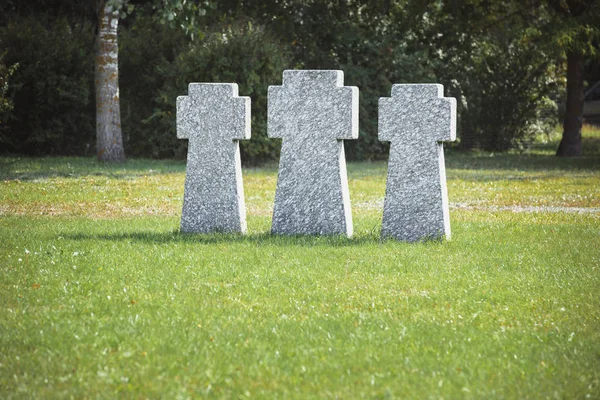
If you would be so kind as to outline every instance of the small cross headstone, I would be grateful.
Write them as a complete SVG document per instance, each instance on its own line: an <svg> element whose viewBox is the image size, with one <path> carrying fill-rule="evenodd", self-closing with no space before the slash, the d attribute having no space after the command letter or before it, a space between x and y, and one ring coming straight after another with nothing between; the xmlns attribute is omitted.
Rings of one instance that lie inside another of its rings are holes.
<svg viewBox="0 0 600 400"><path fill-rule="evenodd" d="M190 83L187 96L178 96L177 101L177 137L181 139L189 139L183 208L181 222L181 231L197 233L222 232L246 232L246 217L240 160L239 139L250 139L250 97L238 97L238 84L226 84Z"/></svg>
<svg viewBox="0 0 600 400"><path fill-rule="evenodd" d="M358 87L343 87L343 72L334 70L285 70L283 74L283 86L270 86L268 92L268 137L283 139L272 223L272 234L339 234L352 235L352 220L344 151L343 139L356 139L358 135Z"/></svg>
<svg viewBox="0 0 600 400"><path fill-rule="evenodd" d="M381 235L404 241L415 241L426 239L450 238L450 227L444 157L442 141L453 141L456 137L456 99L443 97L443 86L438 84L399 84L392 87L390 98L379 98L379 140L391 142Z"/></svg>

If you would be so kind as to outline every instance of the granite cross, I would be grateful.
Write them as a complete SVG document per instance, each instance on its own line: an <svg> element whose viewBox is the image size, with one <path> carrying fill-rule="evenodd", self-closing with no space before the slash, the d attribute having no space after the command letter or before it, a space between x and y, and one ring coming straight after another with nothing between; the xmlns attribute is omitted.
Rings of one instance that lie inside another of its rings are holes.
<svg viewBox="0 0 600 400"><path fill-rule="evenodd" d="M343 72L334 70L285 70L283 74L283 86L270 86L268 92L268 137L283 139L273 215L272 234L339 234L352 235L352 218L348 188L343 139L356 139L358 135L358 87L343 87Z"/></svg>
<svg viewBox="0 0 600 400"><path fill-rule="evenodd" d="M238 97L238 84L228 84L190 83L187 96L177 97L177 137L181 139L189 139L181 228L182 232L206 233L211 232L246 232L246 216L242 181L239 139L250 139L250 97Z"/></svg>
<svg viewBox="0 0 600 400"><path fill-rule="evenodd" d="M392 87L390 98L379 98L379 140L391 142L381 235L405 241L415 241L431 238L439 239L444 236L450 239L450 227L443 147L441 141L453 141L456 137L456 99L443 97L443 86L438 84L399 84Z"/></svg>

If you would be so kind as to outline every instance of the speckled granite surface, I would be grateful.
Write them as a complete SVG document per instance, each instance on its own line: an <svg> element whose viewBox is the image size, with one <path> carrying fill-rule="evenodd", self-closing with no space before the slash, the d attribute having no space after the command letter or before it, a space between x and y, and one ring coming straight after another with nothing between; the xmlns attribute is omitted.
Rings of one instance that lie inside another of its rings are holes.
<svg viewBox="0 0 600 400"><path fill-rule="evenodd" d="M187 96L177 97L177 138L189 140L184 196L181 224L181 231L197 233L222 232L246 232L246 216L238 139L250 139L250 97L238 97L238 84L190 83Z"/></svg>
<svg viewBox="0 0 600 400"><path fill-rule="evenodd" d="M343 87L343 72L331 70L285 70L283 74L283 85L268 87L268 137L283 139L272 223L272 234L303 234L307 235L330 234L342 234L351 236L353 231L350 201L348 189L343 139L356 139L358 135L358 87Z"/></svg>
<svg viewBox="0 0 600 400"><path fill-rule="evenodd" d="M379 140L391 142L388 169L388 173L381 234L385 237L390 237L404 241L415 241L426 239L450 238L450 227L444 157L442 141L453 141L456 137L456 102L454 98L443 98L443 85L433 84L401 84L393 85L390 98L379 98Z"/></svg>

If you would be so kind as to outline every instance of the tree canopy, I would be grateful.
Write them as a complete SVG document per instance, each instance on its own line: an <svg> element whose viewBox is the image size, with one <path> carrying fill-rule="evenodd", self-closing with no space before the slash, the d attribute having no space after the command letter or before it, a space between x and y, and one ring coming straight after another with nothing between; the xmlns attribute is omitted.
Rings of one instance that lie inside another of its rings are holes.
<svg viewBox="0 0 600 400"><path fill-rule="evenodd" d="M387 155L387 145L377 140L377 98L388 95L392 83L443 83L448 96L457 97L459 109L459 147L466 149L504 150L526 145L534 135L554 129L559 119L563 119L563 140L558 155L581 155L581 106L584 89L595 82L585 74L587 67L598 63L600 42L600 0L440 0L429 2L410 0L221 0L184 0L124 1L108 0L119 12L119 93L124 147L130 156L179 157L185 154L185 145L175 139L175 97L186 93L188 82L238 82L241 95L252 95L253 139L242 145L243 157L249 163L277 158L278 144L266 138L266 93L268 85L279 84L283 68L343 69L346 83L360 87L360 139L347 144L348 156L355 159L378 159ZM0 74L3 82L0 142L3 151L30 154L92 154L96 151L94 55L99 0L71 2L7 0L0 8L0 46L4 52L0 62ZM567 104L563 113L559 104Z"/></svg>

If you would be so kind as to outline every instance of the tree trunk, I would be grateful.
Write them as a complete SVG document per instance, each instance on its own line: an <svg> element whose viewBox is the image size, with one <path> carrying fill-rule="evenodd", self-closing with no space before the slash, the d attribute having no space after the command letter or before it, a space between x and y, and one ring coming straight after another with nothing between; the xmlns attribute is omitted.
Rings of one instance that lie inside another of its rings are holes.
<svg viewBox="0 0 600 400"><path fill-rule="evenodd" d="M567 52L567 89L566 112L563 124L563 134L556 155L563 157L577 157L582 155L582 141L581 132L583 121L584 91L584 59L581 53L574 51Z"/></svg>
<svg viewBox="0 0 600 400"><path fill-rule="evenodd" d="M121 128L118 76L118 50L117 31L119 19L119 13L104 2L98 10L98 30L96 56L95 84L96 92L96 124L97 146L97 156L99 160L108 162L125 160Z"/></svg>

